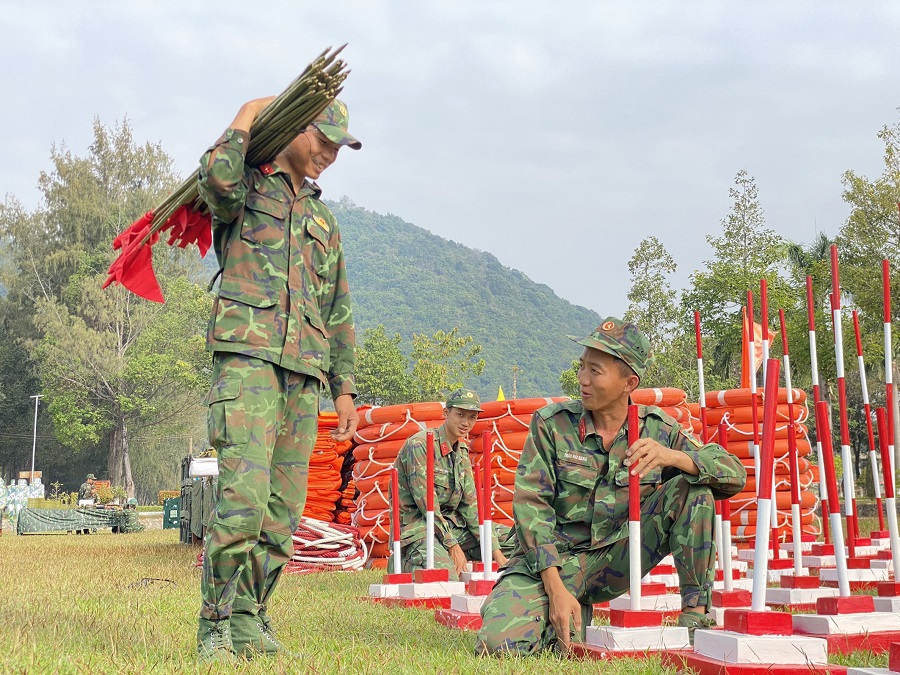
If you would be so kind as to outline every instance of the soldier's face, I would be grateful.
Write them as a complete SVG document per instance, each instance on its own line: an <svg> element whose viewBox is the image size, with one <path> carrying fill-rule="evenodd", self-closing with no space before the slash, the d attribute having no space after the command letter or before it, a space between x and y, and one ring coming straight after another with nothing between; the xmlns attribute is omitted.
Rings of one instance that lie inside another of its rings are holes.
<svg viewBox="0 0 900 675"><path fill-rule="evenodd" d="M623 368L619 360L611 355L593 348L586 348L579 360L578 379L584 410L594 411L605 410L619 403L630 394L637 385L638 379L630 370Z"/></svg>
<svg viewBox="0 0 900 675"><path fill-rule="evenodd" d="M316 180L336 159L341 146L332 142L317 129L310 126L306 131L300 134L288 147L285 152L298 171L311 180Z"/></svg>
<svg viewBox="0 0 900 675"><path fill-rule="evenodd" d="M444 416L446 421L446 425L449 432L459 438L466 437L478 418L478 412L453 407L444 410Z"/></svg>

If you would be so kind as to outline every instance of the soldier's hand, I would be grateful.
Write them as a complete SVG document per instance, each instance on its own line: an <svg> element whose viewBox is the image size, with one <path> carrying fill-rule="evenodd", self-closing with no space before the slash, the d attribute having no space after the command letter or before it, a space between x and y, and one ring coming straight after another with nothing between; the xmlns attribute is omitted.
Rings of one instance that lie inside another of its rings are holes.
<svg viewBox="0 0 900 675"><path fill-rule="evenodd" d="M493 554L493 561L497 563L498 567L501 567L506 564L508 560L501 550L497 549Z"/></svg>
<svg viewBox="0 0 900 675"><path fill-rule="evenodd" d="M557 634L559 641L564 648L564 654L570 648L572 635L578 636L581 632L581 606L577 599L564 587L549 595L549 619Z"/></svg>
<svg viewBox="0 0 900 675"><path fill-rule="evenodd" d="M351 439L355 433L359 422L359 416L354 405L353 398L350 394L339 395L334 401L335 409L338 416L338 427L330 432L331 438L337 442L343 442Z"/></svg>
<svg viewBox="0 0 900 675"><path fill-rule="evenodd" d="M555 567L550 567L541 571L541 577L549 602L549 618L565 654L570 646L573 627L575 635L581 635L581 606L577 599L568 590L563 583L559 574L559 569Z"/></svg>
<svg viewBox="0 0 900 675"><path fill-rule="evenodd" d="M230 127L236 130L248 132L252 124L263 110L277 97L269 96L249 101L242 106Z"/></svg>
<svg viewBox="0 0 900 675"><path fill-rule="evenodd" d="M683 452L664 446L652 438L641 438L627 450L624 465L630 467L629 473L643 477L658 467L674 467L696 476L700 472L689 455Z"/></svg>
<svg viewBox="0 0 900 675"><path fill-rule="evenodd" d="M452 559L457 576L466 571L467 565L466 557L460 545L458 544L452 546L447 550Z"/></svg>

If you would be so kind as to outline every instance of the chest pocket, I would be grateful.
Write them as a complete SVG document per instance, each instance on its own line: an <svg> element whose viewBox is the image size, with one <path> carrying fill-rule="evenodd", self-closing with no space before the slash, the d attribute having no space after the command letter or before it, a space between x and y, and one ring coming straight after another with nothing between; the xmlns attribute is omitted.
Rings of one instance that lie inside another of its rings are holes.
<svg viewBox="0 0 900 675"><path fill-rule="evenodd" d="M308 265L312 273L319 278L324 278L328 276L329 269L332 263L329 254L329 242L332 224L322 216L308 216L303 219L303 224L307 237L307 242L309 249Z"/></svg>
<svg viewBox="0 0 900 675"><path fill-rule="evenodd" d="M578 463L557 460L556 464L557 492L555 507L558 520L570 522L587 521L592 510L593 497L598 477L598 471L591 466Z"/></svg>
<svg viewBox="0 0 900 675"><path fill-rule="evenodd" d="M640 491L640 497L642 501L655 491L662 481L662 467L657 467L639 479ZM615 482L619 489L624 488L626 510L627 508L627 493L629 481L628 467L624 467L616 473Z"/></svg>
<svg viewBox="0 0 900 675"><path fill-rule="evenodd" d="M289 205L279 200L252 191L246 199L244 217L241 232L241 238L252 244L269 248L281 248L285 240L285 225L290 209Z"/></svg>

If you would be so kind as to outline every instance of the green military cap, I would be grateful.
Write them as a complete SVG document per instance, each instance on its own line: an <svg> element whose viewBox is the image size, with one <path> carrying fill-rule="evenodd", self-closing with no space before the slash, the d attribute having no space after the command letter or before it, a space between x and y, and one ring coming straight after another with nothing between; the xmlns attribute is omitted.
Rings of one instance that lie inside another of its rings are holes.
<svg viewBox="0 0 900 675"><path fill-rule="evenodd" d="M450 408L454 407L462 409L480 412L484 410L480 406L480 400L477 394L471 389L460 388L452 393L446 400L445 407Z"/></svg>
<svg viewBox="0 0 900 675"><path fill-rule="evenodd" d="M330 140L339 145L348 146L356 150L361 149L362 143L348 133L349 117L347 106L342 102L336 99L328 105L312 124Z"/></svg>
<svg viewBox="0 0 900 675"><path fill-rule="evenodd" d="M127 504L130 505L136 506L137 505L137 501L136 498L133 497L128 499Z"/></svg>
<svg viewBox="0 0 900 675"><path fill-rule="evenodd" d="M96 480L96 478L94 474L92 473L88 473L86 479L95 480Z"/></svg>
<svg viewBox="0 0 900 675"><path fill-rule="evenodd" d="M646 336L633 324L614 317L606 317L589 337L581 338L574 336L567 336L580 345L593 348L610 354L622 360L642 379L652 358L651 345Z"/></svg>

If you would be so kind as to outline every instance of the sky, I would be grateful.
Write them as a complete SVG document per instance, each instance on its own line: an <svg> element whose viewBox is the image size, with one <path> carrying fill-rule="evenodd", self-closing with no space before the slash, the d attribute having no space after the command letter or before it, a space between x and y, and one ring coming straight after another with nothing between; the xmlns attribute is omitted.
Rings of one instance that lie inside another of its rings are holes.
<svg viewBox="0 0 900 675"><path fill-rule="evenodd" d="M620 315L628 308L628 260L643 237L657 236L679 264L672 285L682 289L713 254L705 238L718 233L732 203L727 191L742 168L756 180L768 227L796 242L810 242L818 231L836 235L849 212L840 195L845 170L876 178L883 166L879 129L900 121L900 4L893 2L713 2L489 1L301 2L77 1L0 0L0 128L6 128L0 167L0 195L12 195L30 209L41 204L36 182L55 144L86 155L94 117L111 126L127 117L137 140L159 142L185 177L246 100L279 93L323 48L349 43L343 54L352 71L341 97L350 109L350 131L364 143L361 152L346 149L319 181L327 198L348 197L367 210L393 214L446 238L489 253L570 301L606 315Z"/></svg>

